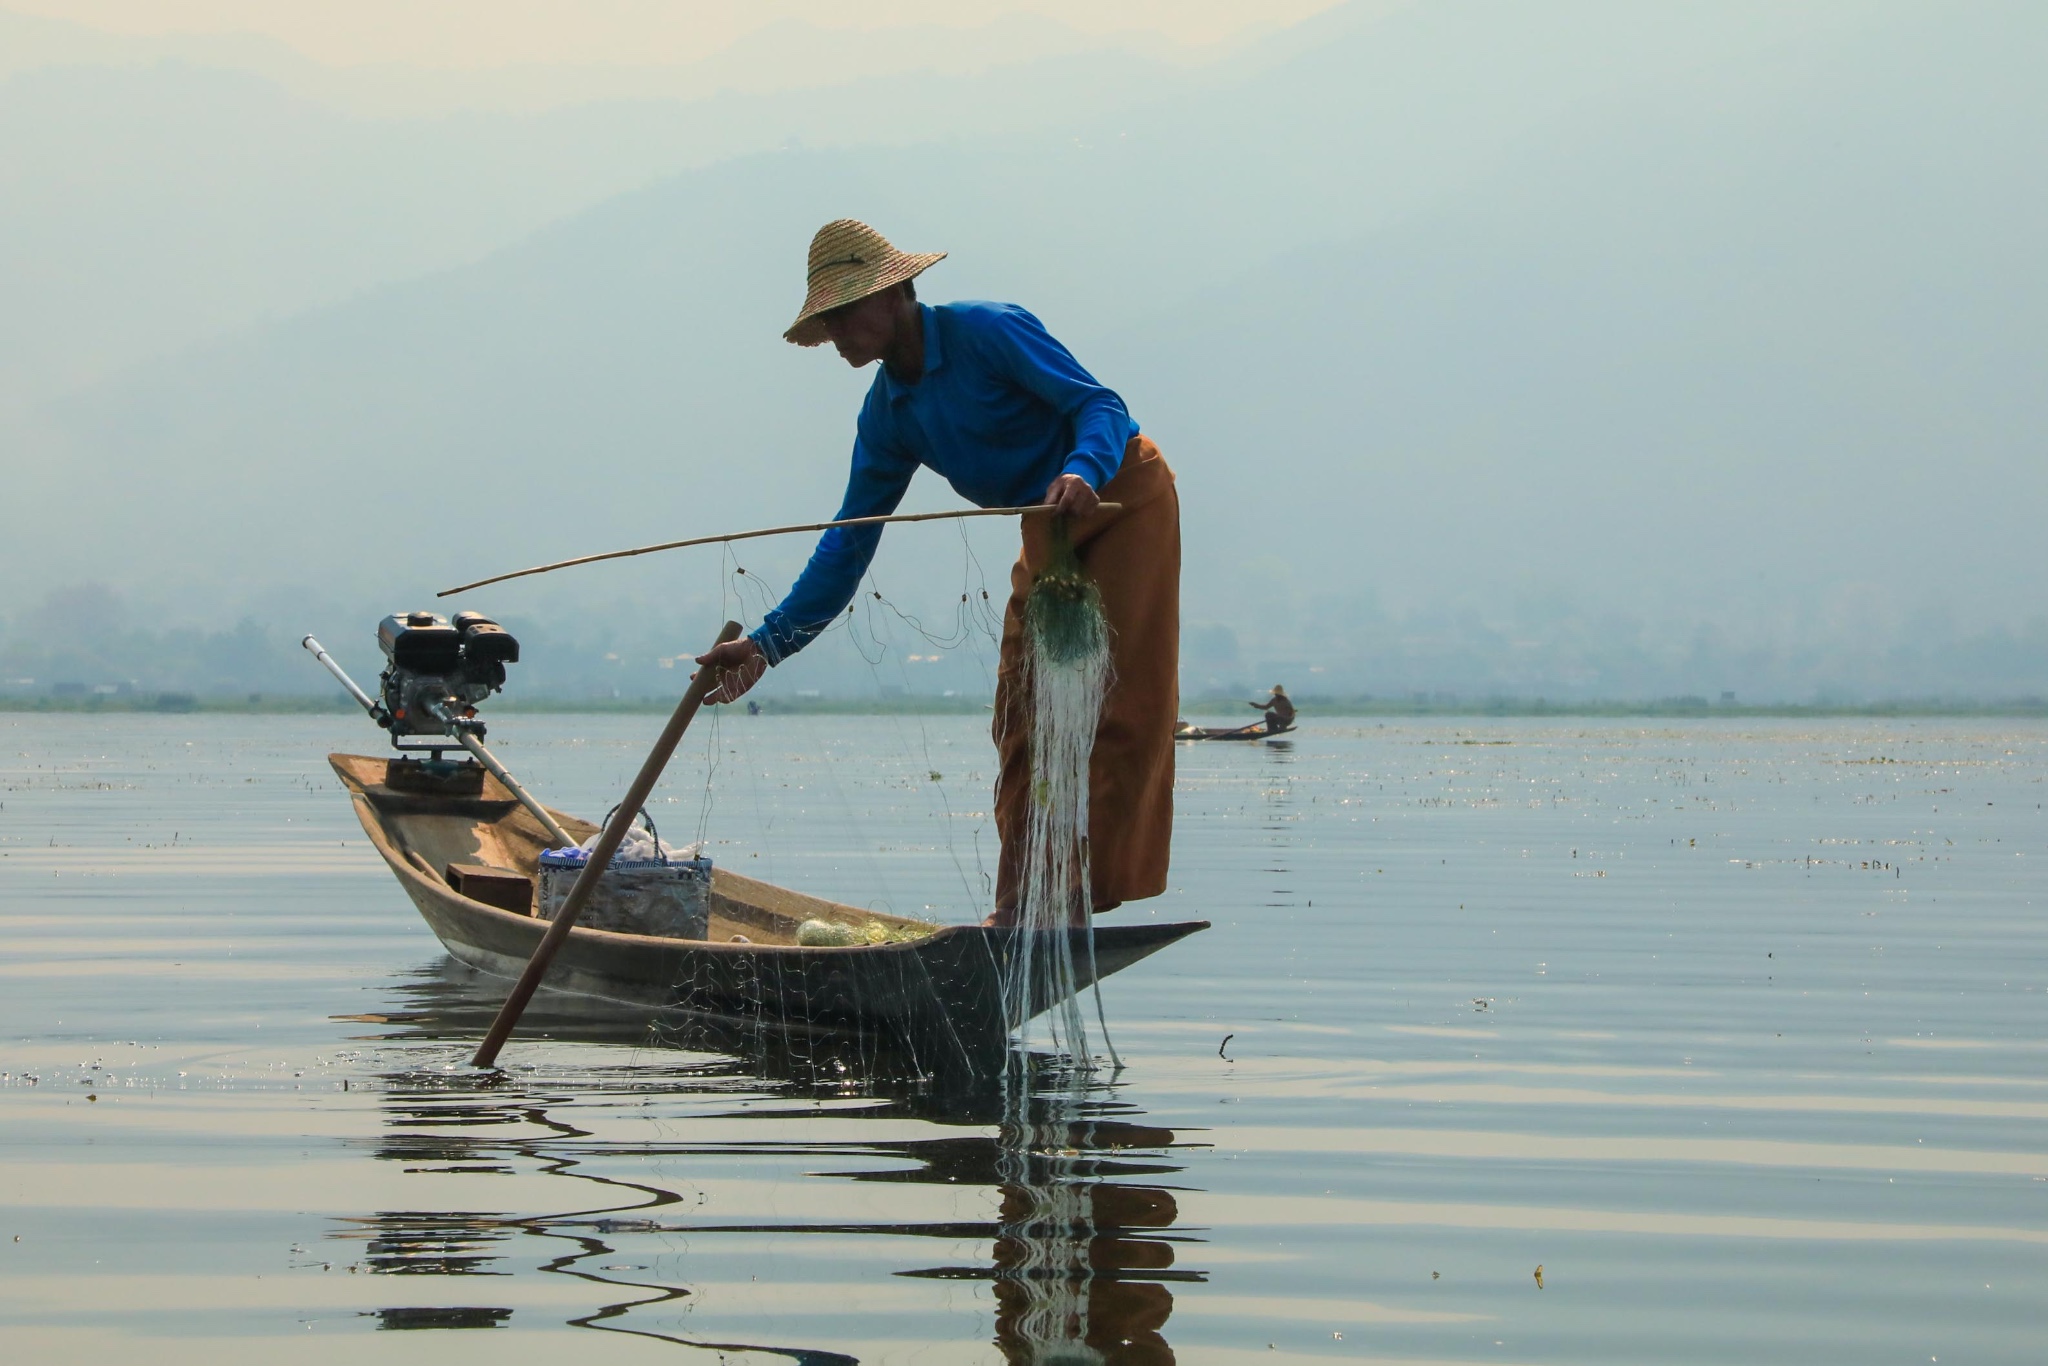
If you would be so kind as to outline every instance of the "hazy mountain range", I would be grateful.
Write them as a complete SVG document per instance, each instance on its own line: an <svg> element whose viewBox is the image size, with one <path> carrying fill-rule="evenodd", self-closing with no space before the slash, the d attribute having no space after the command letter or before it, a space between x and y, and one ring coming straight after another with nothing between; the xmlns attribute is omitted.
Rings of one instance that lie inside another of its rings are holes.
<svg viewBox="0 0 2048 1366"><path fill-rule="evenodd" d="M1187 545L1185 670L1192 688L1285 670L1296 688L1622 696L1689 693L2007 696L2044 690L2048 632L2032 591L2042 555L2043 186L2048 14L2021 3L1436 3L1342 8L1201 68L1085 50L968 76L927 71L783 97L570 107L543 114L365 120L235 73L165 68L27 71L0 87L0 138L27 194L0 275L29 304L2 322L18 525L4 550L15 655L44 591L98 580L127 599L126 633L255 614L280 639L308 627L353 643L382 611L484 572L596 548L830 514L865 376L782 343L811 228L840 213L869 218L907 248L951 250L923 294L1025 301L1128 401L1180 471ZM486 590L474 602L538 632L533 677L557 688L654 688L746 585L706 551ZM876 587L930 624L976 587L957 532L905 527L885 538ZM779 687L873 687L881 676L830 640L776 676ZM749 547L749 574L779 589L809 545ZM993 586L1008 555L1004 534L984 526L967 538ZM973 688L982 664L950 652L922 678ZM889 667L939 649L903 633ZM928 476L913 503L946 507L952 495ZM254 120L235 157L205 157Z"/></svg>

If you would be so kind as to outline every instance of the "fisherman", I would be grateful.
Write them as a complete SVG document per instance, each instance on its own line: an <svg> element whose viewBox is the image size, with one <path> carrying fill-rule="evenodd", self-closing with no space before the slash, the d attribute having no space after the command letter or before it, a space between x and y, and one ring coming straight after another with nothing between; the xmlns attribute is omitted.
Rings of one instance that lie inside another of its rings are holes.
<svg viewBox="0 0 2048 1366"><path fill-rule="evenodd" d="M1297 712L1283 686L1278 683L1272 687L1270 698L1246 704L1264 712L1264 722L1268 735L1293 728Z"/></svg>
<svg viewBox="0 0 2048 1366"><path fill-rule="evenodd" d="M858 417L848 488L835 520L891 514L920 466L931 468L978 507L1046 504L1059 513L1021 518L1023 548L1013 571L1000 649L994 729L999 760L994 809L1001 847L992 924L1015 924L1025 867L1031 703L1025 669L1024 605L1034 578L1049 562L1054 521L1062 521L1081 565L1098 588L1110 637L1110 677L1091 758L1088 845L1091 908L1098 912L1166 890L1171 824L1178 658L1179 516L1173 473L1116 393L1097 382L1030 312L1014 304L965 301L933 306L919 303L913 279L946 255L904 253L863 222L841 218L818 229L809 248L806 300L784 340L807 347L830 341L849 366L881 362ZM721 671L711 702L736 701L769 669L803 648L846 610L877 549L881 526L829 529L786 597L752 634L714 648L696 661Z"/></svg>

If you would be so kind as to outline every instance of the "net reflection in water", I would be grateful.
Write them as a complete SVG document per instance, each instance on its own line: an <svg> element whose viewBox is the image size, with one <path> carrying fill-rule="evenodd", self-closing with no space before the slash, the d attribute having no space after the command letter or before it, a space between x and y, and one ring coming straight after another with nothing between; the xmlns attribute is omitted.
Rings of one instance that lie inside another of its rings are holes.
<svg viewBox="0 0 2048 1366"><path fill-rule="evenodd" d="M1020 1363L1098 1363L1110 1360L1172 1361L1160 1331L1171 1311L1171 1293L1158 1281L1124 1280L1128 1272L1165 1272L1175 1261L1171 1243L1129 1235L1171 1227L1178 1208L1166 1190L1103 1183L1098 1177L1096 1162L1105 1145L1093 1117L1086 1073L1070 1068L1044 1068L1036 1093L1012 1087L998 1142L1002 1180L999 1230L994 1247L994 1287L998 1305L997 1340L1009 1361ZM1128 1124L1114 1126L1120 1141L1139 1137ZM1169 1130L1147 1136L1171 1144Z"/></svg>

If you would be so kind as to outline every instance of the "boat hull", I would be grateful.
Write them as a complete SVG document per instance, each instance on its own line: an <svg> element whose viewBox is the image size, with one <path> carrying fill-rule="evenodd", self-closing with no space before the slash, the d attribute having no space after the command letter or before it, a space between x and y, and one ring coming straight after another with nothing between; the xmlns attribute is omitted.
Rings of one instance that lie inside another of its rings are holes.
<svg viewBox="0 0 2048 1366"><path fill-rule="evenodd" d="M1264 728L1259 722L1247 727L1224 729L1193 727L1177 732L1175 738L1181 741L1259 741L1291 733L1297 728L1290 725L1276 730Z"/></svg>
<svg viewBox="0 0 2048 1366"><path fill-rule="evenodd" d="M543 987L547 990L702 1017L775 1033L874 1033L921 1053L983 1057L999 1051L1010 1029L1057 1002L1044 989L1031 1001L1004 1001L1003 968L1013 955L1049 947L1027 932L974 926L947 927L910 942L839 948L799 947L794 942L796 926L809 917L899 927L913 922L836 903L717 869L712 884L712 939L703 941L660 938L577 927L569 933ZM383 781L386 760L336 754L329 759L352 797L365 832L448 953L474 969L516 980L549 926L545 920L479 902L459 893L441 870L449 864L483 864L532 874L545 837L538 823L489 777L478 794L452 795L395 790ZM1096 926L1092 935L1065 930L1083 988L1202 928L1207 921L1158 925ZM596 827L554 812L569 832L582 838Z"/></svg>

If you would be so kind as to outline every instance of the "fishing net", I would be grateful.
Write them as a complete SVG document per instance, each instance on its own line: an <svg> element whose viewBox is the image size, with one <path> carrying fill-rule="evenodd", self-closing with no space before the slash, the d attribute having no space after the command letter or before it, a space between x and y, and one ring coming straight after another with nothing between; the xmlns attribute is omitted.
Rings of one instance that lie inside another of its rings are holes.
<svg viewBox="0 0 2048 1366"><path fill-rule="evenodd" d="M1054 523L1049 560L1021 604L1024 646L1019 679L1030 774L1014 933L992 937L979 967L903 956L822 981L823 969L774 958L721 957L711 965L693 963L671 982L673 1011L749 1019L751 1042L803 1055L859 1022L875 1031L850 1051L906 1049L919 1066L1008 1072L1017 1058L1052 1057L1061 1066L1089 1070L1099 1049L1117 1066L1098 992L1090 1028L1080 996L1095 974L1087 842L1090 759L1110 678L1109 631L1099 589L1088 576L1062 523ZM989 819L984 776L941 759L918 707L885 707L874 724L892 731L902 753L893 759L853 745L827 717L794 710L789 722L818 759L794 790L817 793L798 802L802 839L862 852L862 876L848 880L841 865L824 893L927 923L882 931L822 914L796 928L802 947L885 947L924 938L936 922L982 919L995 886L981 855ZM826 631L864 661L882 698L913 696L915 679L903 666L948 655L993 656L1002 632L1001 609L969 547L952 618L898 606L870 573L860 594ZM696 836L720 847L728 868L778 884L785 842L762 840L744 852L711 828L715 792L736 784L766 831L774 822L762 813L790 799L764 784L751 763L730 764L725 709L715 708L699 723L704 765ZM731 563L727 614L747 618L772 608L782 595L761 576ZM942 994L948 1003L944 1030L917 1019L906 1034L892 1002ZM892 818L927 804L939 836L924 852L906 842ZM927 851L951 864L960 888L951 895L912 860ZM990 1057L982 1029L1005 1022L1026 1046ZM954 806L963 783L981 788L965 810ZM860 756L852 767L833 760L841 752Z"/></svg>
<svg viewBox="0 0 2048 1366"><path fill-rule="evenodd" d="M1111 681L1108 632L1097 588L1085 574L1061 518L1054 525L1049 563L1035 579L1024 608L1024 685L1030 698L1030 797L1017 924L1021 934L1003 969L1002 988L1008 1018L1020 1021L1021 1042L1031 1043L1033 1006L1046 1002L1051 1047L1085 1067L1093 1055L1080 999L1077 946L1094 977L1092 915L1088 853L1090 763L1105 693ZM1115 1059L1097 991L1096 1006L1104 1042Z"/></svg>

